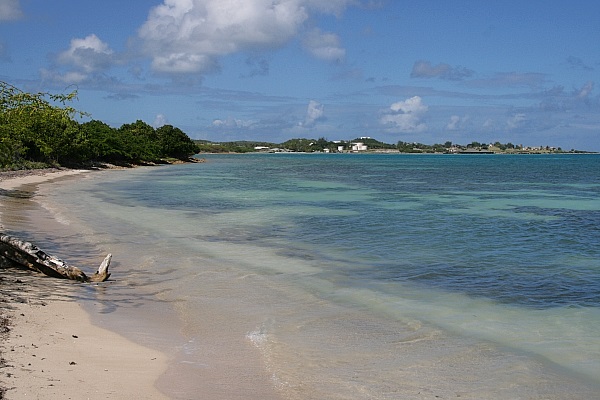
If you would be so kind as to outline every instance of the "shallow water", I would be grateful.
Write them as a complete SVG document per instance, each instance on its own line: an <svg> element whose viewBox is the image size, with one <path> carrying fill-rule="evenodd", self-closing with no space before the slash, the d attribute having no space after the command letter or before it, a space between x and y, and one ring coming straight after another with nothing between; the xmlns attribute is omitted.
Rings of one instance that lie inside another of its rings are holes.
<svg viewBox="0 0 600 400"><path fill-rule="evenodd" d="M158 346L173 356L172 367L160 384L174 398L195 398L193 393L209 389L225 398L279 398L291 399L436 398L590 398L600 386L600 248L600 156L530 156L286 155L269 155L207 155L207 163L89 174L54 191L42 189L41 203L70 232L48 243L59 248L85 242L97 258L107 251L114 253L114 282L87 290L89 308L100 312L99 321L147 345ZM56 233L39 231L31 234L51 238ZM82 251L81 262L90 261Z"/></svg>

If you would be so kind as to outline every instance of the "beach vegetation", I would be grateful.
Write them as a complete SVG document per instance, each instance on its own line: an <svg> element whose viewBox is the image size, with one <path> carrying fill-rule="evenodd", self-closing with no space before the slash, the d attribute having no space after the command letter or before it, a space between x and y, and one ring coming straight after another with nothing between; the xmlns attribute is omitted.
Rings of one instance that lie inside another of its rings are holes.
<svg viewBox="0 0 600 400"><path fill-rule="evenodd" d="M97 161L111 163L139 164L144 163L157 163L167 159L186 159L198 152L198 146L180 129L167 124L157 129L140 120L114 128L101 121L93 120L81 123L81 119L89 117L87 113L75 109L71 105L77 98L77 90L64 94L55 94L46 92L30 93L22 90L8 83L0 81L0 169L23 169L56 166L80 165Z"/></svg>

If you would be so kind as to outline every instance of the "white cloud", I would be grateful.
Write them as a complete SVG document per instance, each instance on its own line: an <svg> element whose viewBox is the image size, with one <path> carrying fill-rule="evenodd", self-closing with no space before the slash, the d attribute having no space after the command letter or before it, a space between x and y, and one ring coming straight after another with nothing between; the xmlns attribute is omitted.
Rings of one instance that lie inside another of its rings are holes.
<svg viewBox="0 0 600 400"><path fill-rule="evenodd" d="M487 130L494 129L495 127L495 123L493 119L489 118L485 120L482 126L482 128Z"/></svg>
<svg viewBox="0 0 600 400"><path fill-rule="evenodd" d="M460 117L456 115L454 115L450 117L450 120L446 126L446 129L451 130L457 130L459 126L460 121Z"/></svg>
<svg viewBox="0 0 600 400"><path fill-rule="evenodd" d="M512 130L521 127L527 120L526 114L522 113L518 113L513 115L507 120L507 128Z"/></svg>
<svg viewBox="0 0 600 400"><path fill-rule="evenodd" d="M153 127L158 128L168 124L168 120L166 116L163 114L157 114L155 118L153 123Z"/></svg>
<svg viewBox="0 0 600 400"><path fill-rule="evenodd" d="M188 53L171 53L164 55L158 55L154 57L152 64L153 69L160 72L187 73L206 72L219 69L215 59L208 56Z"/></svg>
<svg viewBox="0 0 600 400"><path fill-rule="evenodd" d="M70 71L63 74L53 70L41 69L40 74L43 80L48 81L56 82L70 85L71 84L78 84L84 82L88 77L88 75L81 72L75 71Z"/></svg>
<svg viewBox="0 0 600 400"><path fill-rule="evenodd" d="M139 36L144 42L144 50L153 60L153 69L160 72L188 73L205 72L215 67L217 57L248 49L277 47L284 43L295 34L301 25L308 17L305 9L300 7L297 1L288 1L275 4L271 1L257 0L236 1L230 0L165 0L163 4L152 9L147 20L139 30Z"/></svg>
<svg viewBox="0 0 600 400"><path fill-rule="evenodd" d="M306 50L315 57L321 59L332 62L341 61L345 56L345 49L341 48L339 37L332 33L323 33L320 29L316 28L308 33L304 38L303 45Z"/></svg>
<svg viewBox="0 0 600 400"><path fill-rule="evenodd" d="M216 128L227 128L231 129L244 128L249 128L256 123L255 121L247 120L236 119L232 117L228 117L228 118L224 120L220 119L216 119L212 121L212 126Z"/></svg>
<svg viewBox="0 0 600 400"><path fill-rule="evenodd" d="M354 0L335 0L326 2L314 0L164 0L163 4L152 8L146 21L138 30L138 35L142 42L142 50L146 56L151 57L153 70L165 73L206 73L218 68L219 57L238 52L278 48L299 34L312 13L340 14ZM325 37L329 44L328 49L318 49L317 56L324 58L328 53L339 53L339 46L335 46L337 39L334 35Z"/></svg>
<svg viewBox="0 0 600 400"><path fill-rule="evenodd" d="M449 121L446 126L446 129L451 131L455 131L459 130L464 129L468 122L469 122L470 118L469 116L465 116L461 117L457 115L452 115Z"/></svg>
<svg viewBox="0 0 600 400"><path fill-rule="evenodd" d="M112 58L113 52L106 43L99 39L94 33L84 38L76 38L71 40L69 49L59 54L57 60L59 63L72 66L85 73L91 73L108 68L113 62Z"/></svg>
<svg viewBox="0 0 600 400"><path fill-rule="evenodd" d="M324 106L320 103L314 100L310 100L310 101L307 107L307 111L305 121L300 125L307 128L315 126L316 122L321 121L325 119L324 112Z"/></svg>
<svg viewBox="0 0 600 400"><path fill-rule="evenodd" d="M443 63L433 66L430 61L420 60L415 62L411 74L411 78L438 78L448 80L462 80L472 76L475 72L461 66L453 67L448 64Z"/></svg>
<svg viewBox="0 0 600 400"><path fill-rule="evenodd" d="M0 21L8 21L15 20L19 19L23 17L23 13L21 9L19 0L0 0Z"/></svg>
<svg viewBox="0 0 600 400"><path fill-rule="evenodd" d="M592 81L588 81L576 94L578 99L584 99L588 97L592 91L594 87L594 82Z"/></svg>
<svg viewBox="0 0 600 400"><path fill-rule="evenodd" d="M418 96L415 96L404 101L397 102L392 104L389 109L385 110L383 114L380 118L380 123L393 132L419 132L423 131L427 128L426 124L422 122L422 119L428 110L428 106L422 103L422 99Z"/></svg>

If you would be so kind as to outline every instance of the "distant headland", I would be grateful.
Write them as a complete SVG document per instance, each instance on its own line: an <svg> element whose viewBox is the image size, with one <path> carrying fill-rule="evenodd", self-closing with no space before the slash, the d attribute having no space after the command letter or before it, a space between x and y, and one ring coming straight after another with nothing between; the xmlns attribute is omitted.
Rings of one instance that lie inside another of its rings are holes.
<svg viewBox="0 0 600 400"><path fill-rule="evenodd" d="M594 154L595 152L571 149L567 150L557 147L548 145L542 146L526 146L509 143L503 144L499 142L491 143L472 142L467 145L457 144L447 141L442 144L436 144L430 145L421 143L400 141L395 144L388 144L369 137L360 137L353 140L345 141L341 140L331 141L324 138L314 139L308 139L304 138L292 139L282 143L276 143L253 141L214 142L206 140L194 140L201 153L247 153L252 152L275 153L297 152L306 153L394 153L439 154L560 154L564 153L571 154Z"/></svg>

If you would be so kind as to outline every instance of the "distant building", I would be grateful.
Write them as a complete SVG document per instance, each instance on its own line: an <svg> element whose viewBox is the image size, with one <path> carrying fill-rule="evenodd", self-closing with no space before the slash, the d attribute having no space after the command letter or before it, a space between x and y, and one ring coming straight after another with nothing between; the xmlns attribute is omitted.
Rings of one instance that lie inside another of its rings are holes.
<svg viewBox="0 0 600 400"><path fill-rule="evenodd" d="M368 147L362 142L354 142L356 143L351 143L351 151L355 152L366 151L367 151Z"/></svg>

